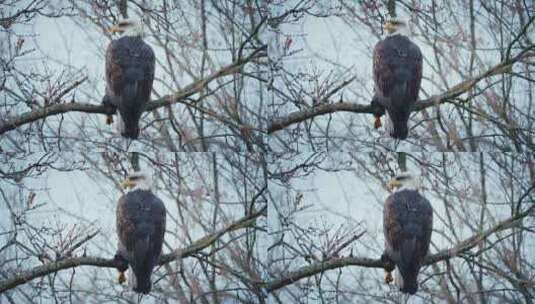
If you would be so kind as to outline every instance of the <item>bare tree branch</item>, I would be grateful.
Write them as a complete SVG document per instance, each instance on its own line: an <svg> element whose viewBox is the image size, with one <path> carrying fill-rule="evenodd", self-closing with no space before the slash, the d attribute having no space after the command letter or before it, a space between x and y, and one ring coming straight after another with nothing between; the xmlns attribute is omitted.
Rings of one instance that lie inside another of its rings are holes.
<svg viewBox="0 0 535 304"><path fill-rule="evenodd" d="M445 92L417 102L413 111L420 111L429 107L436 106L447 102L457 97L470 90L480 81L488 77L510 72L513 65L522 59L529 56L529 51L535 48L535 45L525 49L516 56L510 59L501 62L475 77L462 82ZM317 103L321 105L300 111L297 111L289 114L285 117L275 119L267 129L268 134L281 130L293 124L299 123L317 116L341 111L343 112L362 113L373 114L375 111L371 105L360 104L345 102L331 103L327 100L323 100Z"/></svg>
<svg viewBox="0 0 535 304"><path fill-rule="evenodd" d="M238 73L244 65L257 58L265 56L265 46L256 50L246 57L241 58L202 79L198 80L187 86L183 90L173 94L167 95L155 100L150 101L146 106L145 111L151 111L164 106L171 105L187 98L203 90L208 84L216 79L229 75ZM101 104L75 103L64 103L56 104L24 113L18 116L8 119L4 122L0 123L0 134L14 129L22 125L27 124L46 117L69 112L79 112L103 114L113 114L112 109Z"/></svg>
<svg viewBox="0 0 535 304"><path fill-rule="evenodd" d="M118 265L114 259L109 259L98 257L81 256L83 257L68 258L36 267L20 273L14 277L0 282L0 293L4 292L17 286L39 277L65 269L81 266L92 266L108 268L116 268ZM159 264L162 265L173 261L180 258L190 257L216 242L223 235L232 231L252 226L255 222L256 218L260 216L266 216L267 207L265 206L259 210L242 218L224 228L217 231L198 240L186 247L161 256Z"/></svg>
<svg viewBox="0 0 535 304"><path fill-rule="evenodd" d="M348 266L357 266L369 268L385 268L385 263L380 259L375 259L363 257L345 257L343 258L332 259L318 263L303 267L286 275L282 278L264 283L264 287L266 291L271 292L293 283L299 280L325 271ZM507 219L490 228L463 241L451 248L442 250L425 258L424 265L429 265L458 256L475 247L482 241L493 234L517 226L522 219L530 214L535 210L535 205L525 211Z"/></svg>

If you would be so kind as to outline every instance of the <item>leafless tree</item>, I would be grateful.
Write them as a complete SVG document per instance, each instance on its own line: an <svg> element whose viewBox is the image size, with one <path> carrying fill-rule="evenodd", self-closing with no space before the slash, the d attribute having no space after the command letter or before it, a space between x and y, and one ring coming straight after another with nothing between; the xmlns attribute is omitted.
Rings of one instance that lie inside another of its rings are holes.
<svg viewBox="0 0 535 304"><path fill-rule="evenodd" d="M12 303L33 302L35 298L64 302L99 302L106 301L131 302L139 297L117 282L116 262L112 259L117 246L114 231L115 203L121 193L118 183L130 167L130 158L116 153L88 154L72 154L9 156L2 168L2 211L2 243L0 260L0 297ZM229 300L242 303L262 302L265 296L260 288L264 264L258 251L261 246L266 210L265 197L266 185L261 158L256 155L214 154L161 154L139 154L139 165L142 169L153 168L156 194L165 201L168 214L165 242L160 264L153 276L153 291L147 296L161 302L202 303L218 303ZM79 196L79 201L56 201L57 195L69 197L76 188L68 185L69 178L80 181L87 192ZM90 201L100 190L109 201ZM44 180L58 179L62 181L53 190Z"/></svg>
<svg viewBox="0 0 535 304"><path fill-rule="evenodd" d="M270 191L276 202L268 212L270 233L272 239L270 248L271 280L267 280L265 288L273 292L272 299L275 303L318 301L324 303L365 303L369 301L387 303L402 303L407 300L395 288L384 283L382 269L384 265L380 258L384 246L382 242L382 205L388 193L386 188L387 180L399 171L396 153L368 153L342 154L332 153L327 155L313 155L300 159L299 163L280 161L274 173L292 172L291 176L280 174L270 184ZM534 299L533 252L530 248L535 240L534 225L535 206L533 196L535 185L529 163L533 164L533 157L527 154L475 153L416 153L407 155L407 170L422 177L424 195L432 202L434 209L434 223L431 249L419 278L421 290L413 297L427 303L499 303L532 303Z"/></svg>
<svg viewBox="0 0 535 304"><path fill-rule="evenodd" d="M253 152L263 150L262 130L267 122L263 111L264 105L263 87L266 80L265 64L266 47L261 34L267 19L266 10L255 1L136 1L89 1L33 1L27 9L21 9L27 1L16 1L2 5L10 15L3 17L2 59L3 71L1 93L4 99L0 108L2 143L10 150L24 151L27 144L38 145L46 149L89 149L95 146L105 149L111 142L119 144L123 141L104 124L103 115L112 111L101 105L104 88L104 53L111 37L107 29L121 18L126 16L143 20L148 42L155 50L157 57L156 77L153 96L142 118L142 143L148 142L160 148L175 151L217 151L221 148ZM70 27L69 35L79 36L75 50L94 49L91 62L72 64L65 60L57 60L47 52L40 52L40 46L47 37L51 38L61 33L45 33L42 29L50 21L50 16L61 16L62 25ZM15 24L19 22L34 25L40 22L34 33L27 34L27 28Z"/></svg>
<svg viewBox="0 0 535 304"><path fill-rule="evenodd" d="M400 170L409 170L422 177L425 196L434 202L435 224L432 248L420 277L420 292L407 301L459 303L533 303L535 294L534 219L535 164L533 160L535 113L533 87L535 4L531 1L432 0L427 2L408 0L319 1L307 0L153 0L9 0L0 2L0 303L85 302L276 303L320 303L407 302L394 288L383 284L381 212L388 178ZM155 272L153 293L141 298L116 281L114 205L122 193L118 183L132 170L147 169L154 174L156 194L165 200L168 216L164 253ZM383 22L393 17L410 21L413 38L424 54L423 87L410 119L410 136L405 142L392 141L383 129L374 129L371 102L373 94L372 55L374 45L384 36ZM101 103L105 88L104 57L107 46L115 37L107 30L123 18L141 19L156 56L156 76L151 98L141 118L140 140L125 140L104 122L112 110Z"/></svg>
<svg viewBox="0 0 535 304"><path fill-rule="evenodd" d="M288 151L359 150L365 152L380 146L403 151L516 151L533 150L534 127L533 84L533 58L535 47L532 36L535 18L535 7L532 2L520 1L374 1L340 1L327 2L307 1L280 1L277 7L278 45L276 56L279 68L271 88L274 101L269 104L273 118L267 129L272 146ZM369 105L373 95L372 52L375 44L384 36L382 23L393 16L410 21L414 40L420 47L424 56L422 89L410 121L410 138L400 143L392 141L382 129L373 130L373 110Z"/></svg>

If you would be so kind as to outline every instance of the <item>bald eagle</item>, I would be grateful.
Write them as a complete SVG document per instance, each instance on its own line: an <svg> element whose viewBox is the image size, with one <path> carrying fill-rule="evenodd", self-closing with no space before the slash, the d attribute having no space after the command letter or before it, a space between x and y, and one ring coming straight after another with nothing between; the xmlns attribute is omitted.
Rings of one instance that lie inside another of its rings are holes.
<svg viewBox="0 0 535 304"><path fill-rule="evenodd" d="M151 276L153 268L158 264L164 238L166 219L166 210L162 201L151 192L151 180L147 174L136 172L129 175L127 179L122 183L123 187L132 189L119 199L116 214L117 219L118 249L115 258L119 265L119 283L123 283L125 279L124 273L129 267L129 285L136 293L149 293L151 289Z"/></svg>
<svg viewBox="0 0 535 304"><path fill-rule="evenodd" d="M419 47L408 38L408 26L403 22L395 21L388 21L385 25L385 29L389 34L385 39L378 42L374 48L373 57L373 72L375 87L375 94L372 100L372 105L375 109L375 128L381 127L380 117L384 114L385 108L391 123L386 124L390 127L390 136L397 139L406 139L408 135L408 120L412 109L418 98L421 83L422 73L422 55Z"/></svg>
<svg viewBox="0 0 535 304"><path fill-rule="evenodd" d="M397 267L396 278L396 283L399 287L401 292L412 294L416 293L418 287L417 280L417 276L423 260L428 252L432 231L433 211L429 201L419 194L419 184L414 177L407 173L403 173L398 175L390 181L389 187L394 191L385 201L383 218L385 242L385 250L382 256L383 261L388 265L385 269L387 271L385 281L389 284L392 280L391 272Z"/></svg>
<svg viewBox="0 0 535 304"><path fill-rule="evenodd" d="M137 139L139 135L139 121L145 106L149 100L153 84L155 67L155 56L151 47L143 41L143 27L141 22L130 20L125 20L120 22L109 30L112 32L119 32L123 34L121 38L112 41L109 45L106 52L106 93L103 99L103 104L113 108L114 112L118 109L118 114L119 118L117 124L118 130L123 137ZM110 114L107 119L107 124L113 123L113 118Z"/></svg>

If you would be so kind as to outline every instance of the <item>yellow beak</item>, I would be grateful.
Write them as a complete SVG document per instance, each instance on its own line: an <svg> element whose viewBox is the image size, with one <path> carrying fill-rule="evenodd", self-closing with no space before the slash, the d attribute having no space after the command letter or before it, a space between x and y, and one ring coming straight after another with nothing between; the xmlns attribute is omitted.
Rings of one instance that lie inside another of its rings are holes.
<svg viewBox="0 0 535 304"><path fill-rule="evenodd" d="M122 28L117 25L110 27L108 31L111 33L120 32L124 31L123 30Z"/></svg>
<svg viewBox="0 0 535 304"><path fill-rule="evenodd" d="M135 186L136 184L136 183L129 179L127 179L123 181L120 184L120 186L124 189L130 188Z"/></svg>
<svg viewBox="0 0 535 304"><path fill-rule="evenodd" d="M401 186L401 182L399 182L399 181L395 179L391 179L388 184L387 186L389 190L392 190L396 188Z"/></svg>
<svg viewBox="0 0 535 304"><path fill-rule="evenodd" d="M396 30L396 26L392 23L391 22L387 22L384 26L384 30L388 33L391 33L395 31Z"/></svg>

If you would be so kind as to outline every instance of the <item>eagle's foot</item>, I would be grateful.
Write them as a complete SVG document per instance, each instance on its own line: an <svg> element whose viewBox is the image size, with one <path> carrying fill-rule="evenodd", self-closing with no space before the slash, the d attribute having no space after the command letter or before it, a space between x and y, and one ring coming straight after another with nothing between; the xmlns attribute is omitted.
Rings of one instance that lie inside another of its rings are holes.
<svg viewBox="0 0 535 304"><path fill-rule="evenodd" d="M381 116L374 116L375 118L374 124L374 128L377 129L381 127L382 125L381 120Z"/></svg>
<svg viewBox="0 0 535 304"><path fill-rule="evenodd" d="M394 271L395 267L395 265L394 261L390 258L386 252L384 252L381 256L381 260L383 263L384 264L383 267L384 268L386 272L390 272Z"/></svg>
<svg viewBox="0 0 535 304"><path fill-rule="evenodd" d="M118 253L116 253L114 257L115 262L118 264L116 268L117 268L119 272L123 272L127 270L128 268L128 260L126 260L123 256Z"/></svg>
<svg viewBox="0 0 535 304"><path fill-rule="evenodd" d="M121 284L125 282L126 281L126 277L124 273L124 271L120 271L119 273L118 280L119 284Z"/></svg>
<svg viewBox="0 0 535 304"><path fill-rule="evenodd" d="M385 271L385 283L387 284L391 284L389 283L393 282L393 278L391 272L389 271Z"/></svg>
<svg viewBox="0 0 535 304"><path fill-rule="evenodd" d="M113 123L113 115L107 115L106 120L106 124L109 125Z"/></svg>
<svg viewBox="0 0 535 304"><path fill-rule="evenodd" d="M386 111L385 107L379 102L379 97L376 95L373 96L370 106L375 119L374 126L375 130L381 127L382 125L381 120L381 116L385 115L385 111Z"/></svg>

